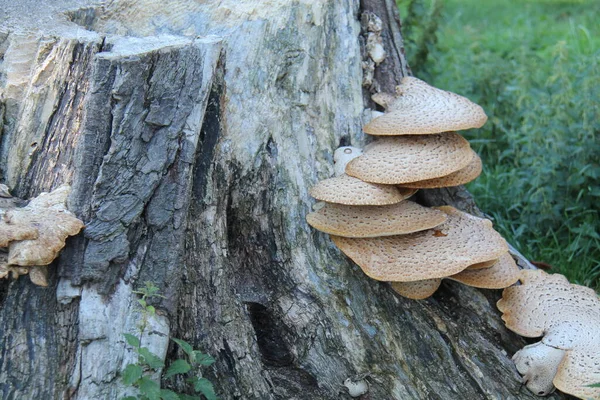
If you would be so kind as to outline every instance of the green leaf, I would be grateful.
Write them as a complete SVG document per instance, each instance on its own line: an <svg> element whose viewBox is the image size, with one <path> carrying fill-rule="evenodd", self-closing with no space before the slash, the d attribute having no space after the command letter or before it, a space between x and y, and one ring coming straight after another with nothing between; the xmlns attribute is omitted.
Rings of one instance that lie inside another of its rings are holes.
<svg viewBox="0 0 600 400"><path fill-rule="evenodd" d="M170 339L172 340L180 346L189 357L193 360L194 358L194 350L192 346L187 342L183 340L175 338Z"/></svg>
<svg viewBox="0 0 600 400"><path fill-rule="evenodd" d="M182 398L178 394L170 390L166 389L161 389L160 391L160 395L163 400L179 400Z"/></svg>
<svg viewBox="0 0 600 400"><path fill-rule="evenodd" d="M594 384L588 385L588 387L591 387L596 388L600 387L600 383L596 383Z"/></svg>
<svg viewBox="0 0 600 400"><path fill-rule="evenodd" d="M179 396L180 400L200 400L202 399L198 396L193 396L185 394L179 394Z"/></svg>
<svg viewBox="0 0 600 400"><path fill-rule="evenodd" d="M122 400L138 400L138 398L133 396L128 396L121 399Z"/></svg>
<svg viewBox="0 0 600 400"><path fill-rule="evenodd" d="M196 392L200 392L205 396L207 400L217 400L217 397L214 391L213 385L212 384L208 379L204 378L201 378L196 381L194 388Z"/></svg>
<svg viewBox="0 0 600 400"><path fill-rule="evenodd" d="M150 305L149 305L146 307L146 311L151 315L155 315L156 311L154 306Z"/></svg>
<svg viewBox="0 0 600 400"><path fill-rule="evenodd" d="M139 348L139 353L142 357L144 362L152 369L156 370L165 366L162 360L157 356L151 352L150 352L148 348L144 347L140 347L142 348Z"/></svg>
<svg viewBox="0 0 600 400"><path fill-rule="evenodd" d="M203 353L199 351L194 351L195 355L195 362L203 366L208 366L214 363L215 359L211 356L207 354Z"/></svg>
<svg viewBox="0 0 600 400"><path fill-rule="evenodd" d="M139 348L141 344L140 343L139 338L134 335L126 333L123 334L126 340L129 345L135 348Z"/></svg>
<svg viewBox="0 0 600 400"><path fill-rule="evenodd" d="M174 375L179 374L184 374L188 372L191 368L190 364L186 361L182 359L177 359L170 365L165 376L165 378L169 378Z"/></svg>
<svg viewBox="0 0 600 400"><path fill-rule="evenodd" d="M145 309L147 306L147 302L143 299L138 299L137 301L140 305L141 307Z"/></svg>
<svg viewBox="0 0 600 400"><path fill-rule="evenodd" d="M139 388L141 393L145 396L150 400L160 400L161 394L160 385L156 382L147 377L143 376L140 380Z"/></svg>
<svg viewBox="0 0 600 400"><path fill-rule="evenodd" d="M122 379L124 384L128 385L132 385L139 380L142 376L143 372L141 366L134 364L128 364L122 372Z"/></svg>

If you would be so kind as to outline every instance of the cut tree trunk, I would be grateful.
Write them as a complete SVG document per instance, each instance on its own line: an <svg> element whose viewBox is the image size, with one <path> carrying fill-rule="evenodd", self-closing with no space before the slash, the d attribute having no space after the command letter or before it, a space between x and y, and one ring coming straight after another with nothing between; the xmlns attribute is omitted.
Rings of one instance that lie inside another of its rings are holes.
<svg viewBox="0 0 600 400"><path fill-rule="evenodd" d="M146 281L155 282L164 296L143 342L168 362L178 356L178 349L169 345L169 337L182 338L216 358L216 363L204 371L222 399L349 399L345 380L367 380L371 389L362 399L530 399L509 357L526 343L505 329L495 306L500 291L483 291L448 282L428 301L410 301L395 295L387 284L371 280L338 251L326 235L311 229L304 221L313 204L308 187L332 175L332 151L340 145L362 145L366 139L362 131L371 90L390 90L408 72L394 0L294 1L198 1L122 0L100 5L71 0L50 1L42 7L34 2L1 0L0 33L0 170L3 182L24 199L68 182L73 186L68 207L86 223L86 231L69 241L59 260L51 265L50 287L35 287L26 277L0 283L0 391L3 399L113 399L133 392L121 384L119 372L134 358L122 335L135 332L140 318L134 290ZM373 81L363 88L363 70L373 66L364 47L369 32L380 35L388 57L374 69ZM421 202L452 203L464 209L474 205L462 188L421 193ZM377 17L383 30L372 29Z"/></svg>

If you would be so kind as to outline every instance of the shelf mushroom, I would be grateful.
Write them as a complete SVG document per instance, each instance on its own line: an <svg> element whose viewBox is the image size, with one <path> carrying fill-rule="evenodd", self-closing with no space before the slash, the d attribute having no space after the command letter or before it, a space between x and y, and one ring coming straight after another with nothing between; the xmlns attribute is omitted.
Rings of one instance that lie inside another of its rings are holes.
<svg viewBox="0 0 600 400"><path fill-rule="evenodd" d="M491 221L470 215L448 206L437 208L448 215L447 221L433 229L405 235L369 238L348 238L332 235L333 242L370 277L377 280L406 282L445 277L459 273L470 265L496 259L508 251L508 247L504 239L493 229Z"/></svg>
<svg viewBox="0 0 600 400"><path fill-rule="evenodd" d="M28 234L16 239L14 234L5 241L0 243L0 247L8 247L8 253L5 260L0 260L0 277L8 276L8 271L18 276L29 272L32 283L43 286L47 285L46 278L47 270L45 266L51 263L65 245L66 237L77 234L83 227L83 223L67 210L65 205L70 189L66 184L49 193L42 193L37 197L31 200L25 207L5 209L0 224L0 238L2 238L5 230L21 231L29 232Z"/></svg>
<svg viewBox="0 0 600 400"><path fill-rule="evenodd" d="M473 157L467 166L459 170L448 175L437 178L406 183L399 186L406 188L425 189L448 187L463 185L476 179L482 173L482 162L480 157L473 151Z"/></svg>
<svg viewBox="0 0 600 400"><path fill-rule="evenodd" d="M471 149L468 141L454 132L434 135L422 136L399 136L382 138L366 146L363 154L349 162L345 170L347 174L367 182L396 185L436 178L446 176L466 167L474 157L474 153Z"/></svg>
<svg viewBox="0 0 600 400"><path fill-rule="evenodd" d="M497 304L508 329L526 337L538 337L543 336L540 342L524 347L513 356L517 369L522 375L527 388L539 395L546 395L553 391L554 386L561 391L583 399L600 399L600 387L591 386L600 383L600 300L593 289L569 283L560 273L551 275L541 270L522 270L520 277L521 285L505 289L502 298Z"/></svg>
<svg viewBox="0 0 600 400"><path fill-rule="evenodd" d="M443 278L428 279L423 281L403 282L391 282L392 289L402 296L412 299L421 300L429 297L435 293L441 284L442 279L450 279L472 287L488 289L503 289L517 282L519 275L519 269L514 260L509 253L504 253L499 259L490 261L492 265L486 268L478 267L481 265L488 265L490 262L476 264L476 268L470 267L454 275Z"/></svg>
<svg viewBox="0 0 600 400"><path fill-rule="evenodd" d="M363 128L365 132L372 135L413 135L434 134L449 131L455 131L481 127L487 121L487 117L481 107L462 96L446 91L435 88L414 77L405 77L397 87L395 95L386 93L377 94L372 97L375 102L381 105L386 109L386 113L374 119Z"/></svg>

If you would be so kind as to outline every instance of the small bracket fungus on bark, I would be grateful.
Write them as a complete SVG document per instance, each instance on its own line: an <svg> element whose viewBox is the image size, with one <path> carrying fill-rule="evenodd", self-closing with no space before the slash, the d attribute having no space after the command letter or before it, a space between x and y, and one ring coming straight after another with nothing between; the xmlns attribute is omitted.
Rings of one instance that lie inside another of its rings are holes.
<svg viewBox="0 0 600 400"><path fill-rule="evenodd" d="M466 184L476 179L482 173L482 162L480 157L473 151L473 157L467 166L457 171L442 177L419 181L406 183L401 185L403 187L419 189L427 189L458 186Z"/></svg>
<svg viewBox="0 0 600 400"><path fill-rule="evenodd" d="M395 96L390 94L373 96L374 101L386 108L386 113L372 121L363 128L365 132L372 135L409 135L432 134L449 131L454 131L482 127L488 118L482 108L466 98L453 93L435 88L414 77L405 77L397 87ZM391 96L396 97L393 101Z"/></svg>
<svg viewBox="0 0 600 400"><path fill-rule="evenodd" d="M367 182L396 185L436 178L448 175L465 167L471 162L474 153L471 149L469 143L461 136L455 133L446 133L437 135L423 136L399 136L382 138L366 146L363 155L349 162L346 168L346 173Z"/></svg>
<svg viewBox="0 0 600 400"><path fill-rule="evenodd" d="M429 279L420 281L408 282L392 282L392 288L399 294L408 298L420 300L429 297L435 293L441 284L442 279L450 279L472 287L491 289L503 289L513 284L518 281L520 271L511 255L507 252L498 259L486 262L475 264L475 268L471 266L456 274L443 278ZM483 269L481 265L490 265Z"/></svg>
<svg viewBox="0 0 600 400"><path fill-rule="evenodd" d="M472 264L497 259L509 250L505 240L493 229L490 221L472 216L448 206L437 208L448 215L447 221L433 229L404 235L370 238L346 238L332 235L333 242L368 275L375 280L404 282L446 277L462 271Z"/></svg>
<svg viewBox="0 0 600 400"><path fill-rule="evenodd" d="M7 276L9 271L16 275L24 274L28 272L33 283L43 286L47 285L47 270L44 266L51 263L65 245L66 237L77 234L83 227L83 223L67 210L65 205L70 189L66 184L49 193L42 193L37 197L31 200L27 206L20 208L8 208L2 213L0 223L0 247L9 247L5 262L0 260L0 277Z"/></svg>
<svg viewBox="0 0 600 400"><path fill-rule="evenodd" d="M508 329L526 337L543 337L541 342L524 348L515 354L513 358L528 388L536 394L546 395L552 391L552 384L561 391L584 399L600 399L600 388L589 386L600 382L600 300L595 292L589 288L569 283L564 276L557 274L552 275L540 270L521 270L520 275L521 285L508 288L504 290L502 299L497 304Z"/></svg>

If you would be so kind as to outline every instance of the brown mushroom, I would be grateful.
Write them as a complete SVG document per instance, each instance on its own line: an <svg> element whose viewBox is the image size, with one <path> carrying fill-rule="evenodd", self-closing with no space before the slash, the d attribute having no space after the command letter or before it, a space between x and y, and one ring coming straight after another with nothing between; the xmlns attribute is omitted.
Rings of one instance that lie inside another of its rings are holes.
<svg viewBox="0 0 600 400"><path fill-rule="evenodd" d="M395 204L382 206L355 206L327 203L317 211L307 215L307 222L316 229L333 235L356 238L375 237L406 234L436 227L447 220L447 216L444 212L424 207L412 201L404 201Z"/></svg>
<svg viewBox="0 0 600 400"><path fill-rule="evenodd" d="M419 189L424 189L448 187L463 185L476 179L482 173L482 162L479 156L473 151L473 157L467 166L457 171L443 177L407 183L400 185L403 187Z"/></svg>
<svg viewBox="0 0 600 400"><path fill-rule="evenodd" d="M363 155L350 161L346 168L346 173L367 182L396 185L432 179L446 176L465 167L471 162L474 153L471 149L469 144L461 135L454 133L447 133L438 135L385 137L374 142L365 147Z"/></svg>
<svg viewBox="0 0 600 400"><path fill-rule="evenodd" d="M547 394L552 390L547 382L552 382L560 391L585 399L600 399L600 388L589 386L600 382L600 300L595 292L589 288L569 283L565 277L559 274L550 275L540 270L522 270L520 277L521 285L505 289L502 298L497 305L508 328L522 336L531 337L544 337L537 345L525 347L515 354L513 358L529 389L538 393Z"/></svg>
<svg viewBox="0 0 600 400"><path fill-rule="evenodd" d="M50 193L43 193L31 200L26 207L8 210L6 214L14 225L37 227L38 238L9 242L8 264L23 266L36 266L49 264L53 261L64 246L67 237L77 234L83 227L83 223L65 208L65 204L70 188L65 185Z"/></svg>
<svg viewBox="0 0 600 400"><path fill-rule="evenodd" d="M444 277L458 273L473 264L498 258L509 250L504 239L493 229L490 221L472 216L448 206L437 208L449 215L447 221L436 228L406 235L370 238L346 238L332 235L332 239L339 249L360 266L367 275L376 280L405 282Z"/></svg>
<svg viewBox="0 0 600 400"><path fill-rule="evenodd" d="M334 203L350 205L385 205L398 203L413 195L417 191L416 189L398 188L394 186L369 183L345 174L318 182L314 187L310 189L310 195L316 199L330 203Z"/></svg>
<svg viewBox="0 0 600 400"><path fill-rule="evenodd" d="M482 269L472 269L471 266L457 274L444 278L428 279L420 281L408 282L392 282L392 287L396 292L405 297L412 299L424 299L434 294L440 285L442 280L447 278L469 286L488 289L500 289L505 288L513 284L518 280L520 271L515 262L508 252L506 253L497 260L493 260L493 266Z"/></svg>
<svg viewBox="0 0 600 400"><path fill-rule="evenodd" d="M373 120L364 127L365 132L372 135L413 135L434 134L449 131L455 131L481 127L487 121L487 117L481 107L466 98L453 93L435 88L414 77L404 77L397 88L394 101L388 94L381 94L373 96L373 100L385 107L387 112L383 115Z"/></svg>

